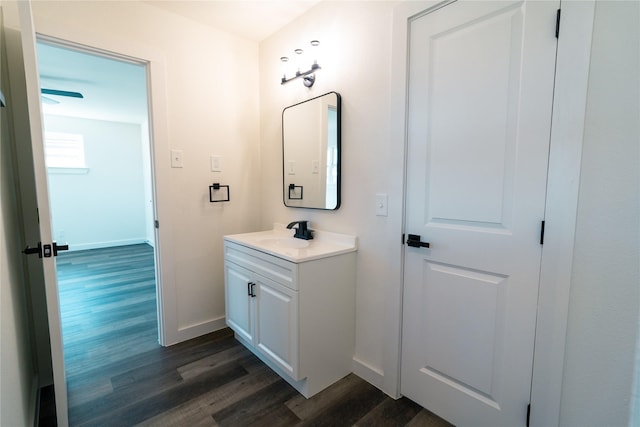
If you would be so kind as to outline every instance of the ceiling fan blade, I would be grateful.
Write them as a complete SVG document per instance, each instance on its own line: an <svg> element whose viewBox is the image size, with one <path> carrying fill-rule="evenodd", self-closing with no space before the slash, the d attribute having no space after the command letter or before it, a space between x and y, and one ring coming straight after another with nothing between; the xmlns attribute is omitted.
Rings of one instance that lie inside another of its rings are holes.
<svg viewBox="0 0 640 427"><path fill-rule="evenodd" d="M54 99L44 96L41 95L41 99L44 104L49 104L53 105L61 103L60 102Z"/></svg>
<svg viewBox="0 0 640 427"><path fill-rule="evenodd" d="M62 96L77 98L84 98L84 96L79 92L66 91L51 89L41 88L41 93L44 94Z"/></svg>

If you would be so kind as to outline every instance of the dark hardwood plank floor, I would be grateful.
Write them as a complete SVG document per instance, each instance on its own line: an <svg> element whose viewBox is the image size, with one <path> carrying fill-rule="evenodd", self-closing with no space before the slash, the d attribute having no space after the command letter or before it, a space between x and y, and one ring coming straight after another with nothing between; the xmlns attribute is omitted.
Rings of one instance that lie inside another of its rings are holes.
<svg viewBox="0 0 640 427"><path fill-rule="evenodd" d="M225 329L166 348L158 346L153 251L147 244L63 253L57 259L68 390L69 416L71 426L418 426L438 427L451 425L406 398L393 400L372 385L352 374L310 399L306 399L234 339L232 330Z"/></svg>

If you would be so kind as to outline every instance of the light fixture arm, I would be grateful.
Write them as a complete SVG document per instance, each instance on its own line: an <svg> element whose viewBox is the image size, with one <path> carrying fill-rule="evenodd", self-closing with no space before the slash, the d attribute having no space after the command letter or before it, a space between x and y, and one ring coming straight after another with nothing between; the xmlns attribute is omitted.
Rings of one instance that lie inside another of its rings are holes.
<svg viewBox="0 0 640 427"><path fill-rule="evenodd" d="M317 64L313 64L311 69L304 72L296 72L296 75L290 78L286 78L284 75L281 80L281 84L283 85L296 79L301 77L304 79L304 83L306 87L312 87L315 80L315 74L314 76L315 71L322 68ZM307 84L308 80L312 83Z"/></svg>

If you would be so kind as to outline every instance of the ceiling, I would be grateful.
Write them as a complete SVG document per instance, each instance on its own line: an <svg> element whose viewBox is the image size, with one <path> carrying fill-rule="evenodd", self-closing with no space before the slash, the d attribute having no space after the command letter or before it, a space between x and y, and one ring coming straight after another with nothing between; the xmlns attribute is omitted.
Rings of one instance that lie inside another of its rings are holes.
<svg viewBox="0 0 640 427"><path fill-rule="evenodd" d="M260 42L307 11L322 0L162 0L158 1L148 0L145 3L158 7L206 25L220 29L254 41Z"/></svg>
<svg viewBox="0 0 640 427"><path fill-rule="evenodd" d="M145 70L144 66L115 60L98 55L74 50L39 41L37 47L41 88L80 92L84 95L83 99L51 95L45 95L42 106L44 114L78 117L132 123L142 123L148 119ZM145 3L256 42L261 41L301 15L322 0L164 0L160 1L143 1Z"/></svg>
<svg viewBox="0 0 640 427"><path fill-rule="evenodd" d="M97 55L52 45L38 41L37 45L38 63L41 88L79 92L85 97L81 99L54 95L42 95L42 110L45 115L69 116L130 123L142 123L147 120L146 70L143 65L120 61Z"/></svg>

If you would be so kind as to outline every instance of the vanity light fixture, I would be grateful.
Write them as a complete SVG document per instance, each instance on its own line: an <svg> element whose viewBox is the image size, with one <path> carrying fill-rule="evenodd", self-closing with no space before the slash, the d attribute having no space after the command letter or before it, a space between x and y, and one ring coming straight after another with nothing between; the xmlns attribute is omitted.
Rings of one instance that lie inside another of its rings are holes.
<svg viewBox="0 0 640 427"><path fill-rule="evenodd" d="M281 57L282 74L281 83L283 85L302 76L304 85L309 88L312 87L315 81L315 71L321 68L317 61L317 52L320 42L317 40L312 40L310 43L313 56L313 62L309 70L302 72L301 69L301 65L304 60L304 49L295 49L295 61L296 67L295 76L287 78L287 67L289 62L289 58L285 56Z"/></svg>

